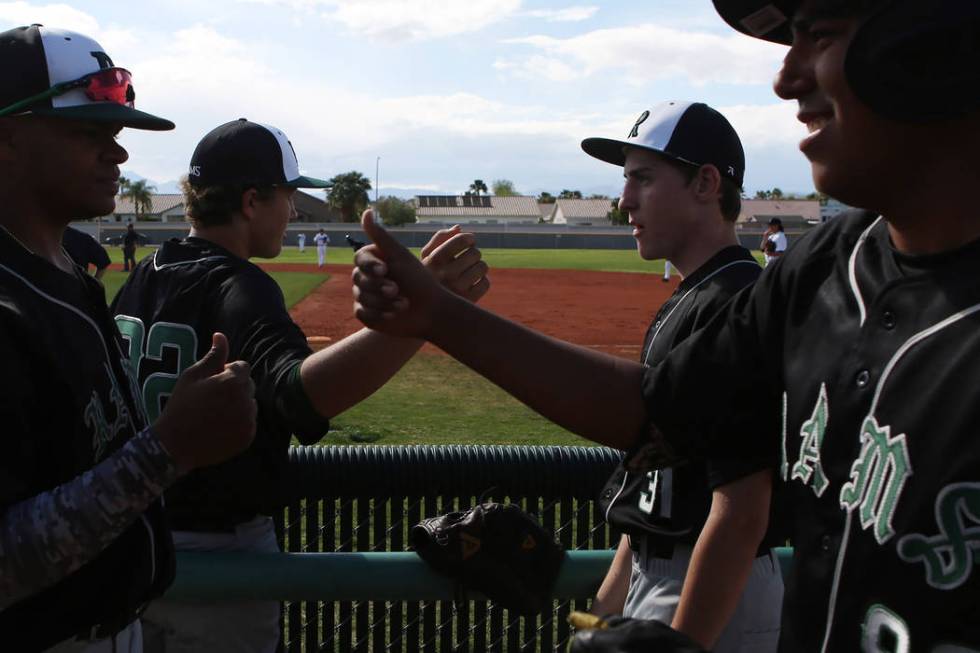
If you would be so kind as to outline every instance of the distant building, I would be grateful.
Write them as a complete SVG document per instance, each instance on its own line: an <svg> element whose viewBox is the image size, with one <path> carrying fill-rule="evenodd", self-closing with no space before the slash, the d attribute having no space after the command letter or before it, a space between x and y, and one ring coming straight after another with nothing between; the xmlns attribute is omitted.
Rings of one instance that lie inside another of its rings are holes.
<svg viewBox="0 0 980 653"><path fill-rule="evenodd" d="M173 194L154 194L150 196L151 201L148 210L143 214L142 219L163 222L183 222L185 213L183 195L179 193ZM105 216L106 220L117 222L129 222L136 221L137 217L132 198L117 196L115 209L112 214Z"/></svg>
<svg viewBox="0 0 980 653"><path fill-rule="evenodd" d="M765 200L743 199L741 212L736 223L743 226L756 225L767 225L770 219L777 217L782 220L785 229L802 229L821 223L821 207L819 202L815 200Z"/></svg>
<svg viewBox="0 0 980 653"><path fill-rule="evenodd" d="M300 190L293 194L293 199L295 208L297 212L296 222L311 223L325 223L342 222L342 215L339 210L332 208L322 199Z"/></svg>
<svg viewBox="0 0 980 653"><path fill-rule="evenodd" d="M835 217L845 211L851 210L854 208L830 197L825 205L821 207L821 221L825 222Z"/></svg>
<svg viewBox="0 0 980 653"><path fill-rule="evenodd" d="M564 224L574 226L608 226L612 224L609 218L609 214L612 209L612 200L605 198L601 199L557 199L552 221L555 224Z"/></svg>
<svg viewBox="0 0 980 653"><path fill-rule="evenodd" d="M489 195L478 196L429 195L414 197L417 222L421 224L494 224L498 225L515 224L537 224L542 216L535 197L525 196L514 196L500 197Z"/></svg>
<svg viewBox="0 0 980 653"><path fill-rule="evenodd" d="M538 202L538 206L541 218L544 222L550 222L553 220L556 207L556 203L554 202L546 203Z"/></svg>
<svg viewBox="0 0 980 653"><path fill-rule="evenodd" d="M323 200L302 191L298 191L292 196L297 213L296 222L322 223L342 221L340 212L332 208ZM173 194L151 194L151 206L142 216L142 221L152 221L164 223L183 222L185 218L184 198L181 193ZM107 221L127 223L137 219L133 201L127 197L117 196L115 209L112 214L102 217Z"/></svg>

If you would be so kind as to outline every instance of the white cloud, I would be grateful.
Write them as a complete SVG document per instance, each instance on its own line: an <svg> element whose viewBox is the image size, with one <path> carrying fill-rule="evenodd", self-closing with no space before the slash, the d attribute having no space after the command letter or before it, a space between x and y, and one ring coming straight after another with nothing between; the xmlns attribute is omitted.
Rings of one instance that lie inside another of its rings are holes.
<svg viewBox="0 0 980 653"><path fill-rule="evenodd" d="M93 16L65 4L56 4L38 5L20 2L0 2L0 24L4 25L4 29L37 23L52 27L57 27L79 32L95 37L99 31L99 23Z"/></svg>
<svg viewBox="0 0 980 653"><path fill-rule="evenodd" d="M49 27L65 29L81 33L95 39L115 59L118 51L122 48L139 45L139 40L132 31L114 25L102 26L94 16L66 4L37 5L26 2L0 2L0 30L38 23Z"/></svg>
<svg viewBox="0 0 980 653"><path fill-rule="evenodd" d="M476 32L513 15L521 8L522 0L382 0L239 0L239 2L281 6L304 13L319 12L327 20L339 23L353 33L370 39L394 42L429 40Z"/></svg>
<svg viewBox="0 0 980 653"><path fill-rule="evenodd" d="M522 13L529 17L542 18L550 22L577 22L586 20L590 18L599 10L599 6L574 6L566 8L553 10L533 10Z"/></svg>
<svg viewBox="0 0 980 653"><path fill-rule="evenodd" d="M479 31L515 13L521 7L521 0L470 0L463 2L452 0L336 0L325 3L333 8L324 15L341 23L353 32L372 38L383 38L396 41L432 39Z"/></svg>
<svg viewBox="0 0 980 653"><path fill-rule="evenodd" d="M781 102L776 104L766 105L737 105L717 107L731 122L746 148L760 149L774 147L788 148L797 144L806 134L805 128L796 118L797 106L790 102Z"/></svg>
<svg viewBox="0 0 980 653"><path fill-rule="evenodd" d="M619 72L627 83L638 85L669 78L680 78L697 86L711 83L764 84L772 80L784 48L736 34L722 36L700 31L688 31L652 24L604 29L564 39L540 35L504 41L511 44L526 45L536 49L540 53L520 58L499 59L494 67L524 78L542 78L560 82L570 80L568 70L574 70L578 79L612 71Z"/></svg>

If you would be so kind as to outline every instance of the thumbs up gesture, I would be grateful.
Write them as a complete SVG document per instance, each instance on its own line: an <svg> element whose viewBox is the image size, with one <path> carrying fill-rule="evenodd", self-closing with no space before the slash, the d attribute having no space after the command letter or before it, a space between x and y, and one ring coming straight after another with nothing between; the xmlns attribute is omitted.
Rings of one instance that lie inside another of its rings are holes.
<svg viewBox="0 0 980 653"><path fill-rule="evenodd" d="M257 406L254 399L255 387L250 375L250 366L243 361L227 362L229 347L227 339L222 333L214 333L212 340L212 348L204 357L180 375L162 414L152 426L154 432L174 459L180 473L221 462L241 452L250 445L255 435Z"/></svg>
<svg viewBox="0 0 980 653"><path fill-rule="evenodd" d="M362 228L374 243L359 250L355 256L355 267L352 273L354 301L354 312L357 318L370 328L394 335L425 338L431 329L435 313L453 296L410 251L399 243L382 227L374 221L373 211L367 210L362 217Z"/></svg>

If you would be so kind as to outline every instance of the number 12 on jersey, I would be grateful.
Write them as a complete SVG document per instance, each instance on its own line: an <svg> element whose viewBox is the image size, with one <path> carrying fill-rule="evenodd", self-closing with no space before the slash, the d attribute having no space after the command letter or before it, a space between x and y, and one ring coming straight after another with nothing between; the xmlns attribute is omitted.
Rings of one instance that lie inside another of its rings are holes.
<svg viewBox="0 0 980 653"><path fill-rule="evenodd" d="M150 365L158 371L147 374L140 388L147 415L148 422L152 423L159 417L166 399L170 396L180 374L196 362L196 355L198 342L196 333L189 325L166 322L157 322L152 325L147 333L142 320L134 317L120 315L115 318L117 326L128 347L128 355L133 375L136 380L142 378L143 366ZM160 371L166 349L176 350L176 369L172 371Z"/></svg>

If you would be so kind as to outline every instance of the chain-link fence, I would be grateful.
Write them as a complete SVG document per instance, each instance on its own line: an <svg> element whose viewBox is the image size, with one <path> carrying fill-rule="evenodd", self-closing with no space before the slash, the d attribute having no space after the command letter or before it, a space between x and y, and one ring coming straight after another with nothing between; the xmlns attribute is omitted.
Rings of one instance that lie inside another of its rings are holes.
<svg viewBox="0 0 980 653"><path fill-rule="evenodd" d="M357 447L295 447L290 452L290 502L276 522L284 552L403 551L408 548L410 527L424 518L471 507L481 499L514 502L538 518L568 550L610 548L615 542L593 500L621 457L617 451L587 447L418 446L412 447ZM340 602L287 602L283 611L283 646L286 651L441 653L452 651L537 652L566 651L570 631L566 618L570 610L585 610L585 600L554 602L553 611L532 619L515 616L487 601L473 601L462 595L456 601L406 602L384 601Z"/></svg>

